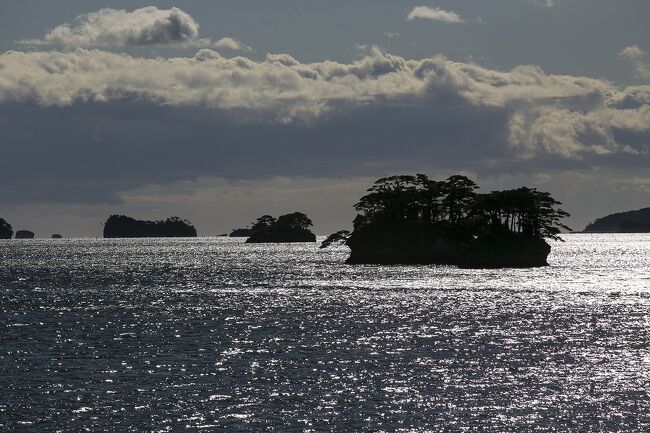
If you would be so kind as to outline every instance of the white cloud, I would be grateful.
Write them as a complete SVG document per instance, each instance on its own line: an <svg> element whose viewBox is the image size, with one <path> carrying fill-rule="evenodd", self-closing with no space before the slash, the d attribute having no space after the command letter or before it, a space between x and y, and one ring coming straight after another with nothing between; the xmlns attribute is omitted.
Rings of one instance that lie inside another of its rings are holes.
<svg viewBox="0 0 650 433"><path fill-rule="evenodd" d="M190 58L142 58L96 50L78 49L72 52L8 52L0 55L0 104L14 102L51 106L70 106L80 103L102 103L114 101L134 100L159 106L193 107L198 106L236 113L240 121L272 123L314 123L364 107L418 106L469 112L478 109L500 112L509 119L505 126L509 145L522 159L541 154L576 160L586 155L627 154L645 151L619 141L616 134L621 131L637 134L650 133L650 85L621 89L604 80L575 76L547 74L537 66L521 66L505 72L485 68L475 64L455 62L439 57L411 60L384 53L373 47L365 57L350 64L327 61L303 64L288 54L269 54L263 62L243 57L226 58L205 48Z"/></svg>
<svg viewBox="0 0 650 433"><path fill-rule="evenodd" d="M395 39L401 37L401 34L398 32L385 32L384 35L386 38L391 39Z"/></svg>
<svg viewBox="0 0 650 433"><path fill-rule="evenodd" d="M224 37L213 43L216 48L226 49L234 51L243 51L248 52L252 51L252 48L245 44L233 38L229 37Z"/></svg>
<svg viewBox="0 0 650 433"><path fill-rule="evenodd" d="M415 6L407 16L407 20L424 19L449 23L463 23L466 21L459 15L452 11L447 11L438 7L434 8L426 6Z"/></svg>
<svg viewBox="0 0 650 433"><path fill-rule="evenodd" d="M549 8L554 7L560 4L560 0L529 0L531 4L535 5Z"/></svg>
<svg viewBox="0 0 650 433"><path fill-rule="evenodd" d="M628 59L635 60L643 59L646 54L642 49L640 49L638 45L631 45L633 46L628 46L623 49L619 54L620 56Z"/></svg>
<svg viewBox="0 0 650 433"><path fill-rule="evenodd" d="M73 24L65 23L58 26L49 32L41 39L20 41L21 43L35 45L60 45L70 47L117 47L147 45L181 45L185 44L200 45L210 41L199 39L199 25L189 14L175 7L167 10L159 9L153 5L131 11L108 8L77 16Z"/></svg>
<svg viewBox="0 0 650 433"><path fill-rule="evenodd" d="M643 50L637 45L632 45L624 48L619 54L619 56L632 61L636 68L636 74L638 78L646 80L650 80L650 64L645 60L647 53Z"/></svg>

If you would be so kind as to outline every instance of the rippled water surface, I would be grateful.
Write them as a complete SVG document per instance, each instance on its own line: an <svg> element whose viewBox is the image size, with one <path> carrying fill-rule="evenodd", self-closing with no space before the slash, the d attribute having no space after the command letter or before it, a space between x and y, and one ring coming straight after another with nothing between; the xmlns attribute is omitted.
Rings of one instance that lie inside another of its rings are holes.
<svg viewBox="0 0 650 433"><path fill-rule="evenodd" d="M89 431L372 432L519 432L523 431L650 432L650 235L575 235L566 235L567 243L554 243L548 268L520 270L467 270L440 266L416 267L346 266L346 249L320 250L314 245L246 245L235 239L43 240L0 241L0 431L68 432Z"/></svg>

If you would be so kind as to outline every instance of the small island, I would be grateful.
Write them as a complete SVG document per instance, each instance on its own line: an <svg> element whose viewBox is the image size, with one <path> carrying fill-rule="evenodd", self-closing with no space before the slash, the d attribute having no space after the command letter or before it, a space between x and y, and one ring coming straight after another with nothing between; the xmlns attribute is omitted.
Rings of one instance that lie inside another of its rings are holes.
<svg viewBox="0 0 650 433"><path fill-rule="evenodd" d="M32 239L35 237L35 233L29 230L17 230L15 234L15 239Z"/></svg>
<svg viewBox="0 0 650 433"><path fill-rule="evenodd" d="M560 240L561 229L571 230L560 222L568 213L555 207L561 204L548 193L525 187L482 194L477 193L478 185L463 175L454 175L443 181L430 180L425 174L392 176L377 180L354 207L358 214L353 222L353 232L343 230L329 236L322 244L323 248L339 241L350 247L350 255L346 262L350 264L445 264L471 268L533 267L548 265L547 257L551 249L545 238Z"/></svg>
<svg viewBox="0 0 650 433"><path fill-rule="evenodd" d="M62 239L62 235L60 234L52 234L51 237L53 239Z"/></svg>
<svg viewBox="0 0 650 433"><path fill-rule="evenodd" d="M316 237L309 229L313 224L306 214L298 212L282 215L277 218L269 215L265 215L261 217L252 225L250 237L246 241L246 243L277 243L300 242L316 242Z"/></svg>
<svg viewBox="0 0 650 433"><path fill-rule="evenodd" d="M197 232L190 222L176 217L171 217L165 220L155 221L149 221L139 220L123 215L111 215L107 220L104 226L103 234L104 238L131 238L154 237L197 237Z"/></svg>
<svg viewBox="0 0 650 433"><path fill-rule="evenodd" d="M637 210L633 210L625 212L614 213L598 219L587 225L583 231L585 233L650 233L650 208L644 208Z"/></svg>
<svg viewBox="0 0 650 433"><path fill-rule="evenodd" d="M0 239L11 239L13 236L13 229L11 225L5 220L2 218L0 218Z"/></svg>
<svg viewBox="0 0 650 433"><path fill-rule="evenodd" d="M237 229L233 229L229 235L227 236L232 237L248 237L252 234L252 230L248 228L239 228Z"/></svg>

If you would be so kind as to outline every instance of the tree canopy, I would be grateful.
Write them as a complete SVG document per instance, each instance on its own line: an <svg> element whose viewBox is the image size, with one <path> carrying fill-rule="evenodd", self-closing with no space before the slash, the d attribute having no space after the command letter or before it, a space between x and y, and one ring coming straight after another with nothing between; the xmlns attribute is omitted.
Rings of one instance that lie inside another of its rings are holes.
<svg viewBox="0 0 650 433"><path fill-rule="evenodd" d="M504 230L537 238L548 238L560 240L561 230L571 230L560 221L570 215L558 207L561 203L553 198L549 193L526 187L502 191L495 191L485 194L477 194L478 185L464 175L454 175L442 181L430 180L424 173L416 175L399 175L382 178L376 181L354 207L358 214L354 221L354 229L360 229L374 224L427 225L441 225L457 227L478 235L483 233Z"/></svg>
<svg viewBox="0 0 650 433"><path fill-rule="evenodd" d="M264 215L260 217L253 223L251 228L253 232L260 231L286 232L299 231L307 231L313 224L306 214L299 212L295 212L283 215L282 215L277 218L269 215Z"/></svg>

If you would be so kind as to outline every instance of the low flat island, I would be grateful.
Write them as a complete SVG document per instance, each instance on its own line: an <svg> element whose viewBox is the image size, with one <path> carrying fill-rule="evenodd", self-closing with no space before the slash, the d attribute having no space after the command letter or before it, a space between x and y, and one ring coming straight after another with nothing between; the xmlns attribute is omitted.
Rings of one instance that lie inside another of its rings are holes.
<svg viewBox="0 0 650 433"><path fill-rule="evenodd" d="M152 237L197 237L197 232L190 222L177 217L170 217L165 220L153 221L138 220L124 215L111 215L104 225L103 238L129 238Z"/></svg>

